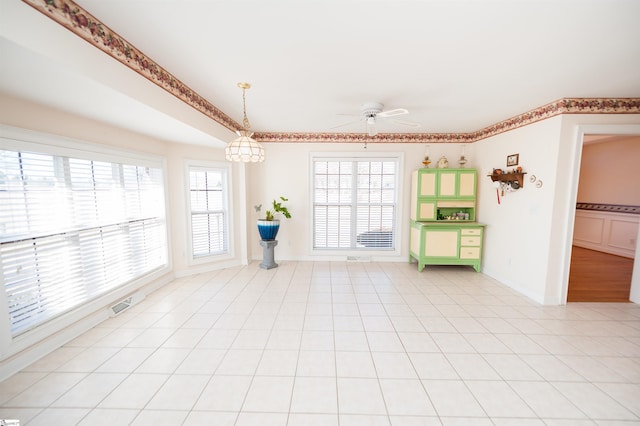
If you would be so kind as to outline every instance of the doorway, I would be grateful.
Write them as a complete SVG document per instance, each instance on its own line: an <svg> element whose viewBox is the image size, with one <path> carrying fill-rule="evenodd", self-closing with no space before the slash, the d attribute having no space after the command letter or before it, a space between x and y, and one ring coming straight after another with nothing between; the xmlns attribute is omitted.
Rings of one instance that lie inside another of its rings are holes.
<svg viewBox="0 0 640 426"><path fill-rule="evenodd" d="M636 252L640 204L640 189L620 183L640 181L640 172L630 159L640 158L640 136L604 135L585 135L583 140L582 157L578 180L577 207L574 219L574 235L570 263L567 297L567 302L629 302Z"/></svg>

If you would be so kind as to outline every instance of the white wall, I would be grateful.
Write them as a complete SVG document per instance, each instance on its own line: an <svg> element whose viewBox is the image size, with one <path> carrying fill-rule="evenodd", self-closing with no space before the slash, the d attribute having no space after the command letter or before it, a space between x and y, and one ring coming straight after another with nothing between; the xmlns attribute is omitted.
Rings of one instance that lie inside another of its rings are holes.
<svg viewBox="0 0 640 426"><path fill-rule="evenodd" d="M483 265L483 272L539 302L547 304L564 304L566 300L575 208L583 133L618 134L640 134L640 115L594 115L586 114L559 116L476 142L475 147L482 176L488 174L493 167L505 167L507 155L520 153L519 163L527 173L524 188L504 196L498 206L495 191L488 177L480 179L478 206L478 220L487 224ZM632 294L639 293L640 273L635 273L632 280ZM533 175L544 183L539 189L528 180Z"/></svg>
<svg viewBox="0 0 640 426"><path fill-rule="evenodd" d="M552 217L552 205L556 188L556 153L558 149L561 117L555 117L474 143L480 166L479 178L477 216L479 221L486 224L483 266L483 272L491 276L539 302L544 301L545 291L544 283L547 271L547 253L550 242L550 233ZM501 196L501 204L497 202L496 190L487 176L493 168L506 168L506 156L519 153L519 164L526 173L523 188ZM543 183L541 189L529 180L534 176Z"/></svg>
<svg viewBox="0 0 640 426"><path fill-rule="evenodd" d="M248 164L248 226L250 258L255 259L262 259L262 252L255 222L258 218L262 217L273 199L282 196L289 198L288 206L292 215L292 219L281 219L280 230L277 237L278 245L275 249L276 262L280 260L345 260L348 253L313 254L311 250L312 241L311 218L312 219L310 181L311 176L310 163L310 153L334 152L363 154L384 152L389 153L404 153L404 166L401 172L401 201L397 228L400 232L399 253L394 255L382 252L371 255L372 260L389 261L408 261L409 205L410 175L412 171L422 166L426 144L383 144L368 143L366 150L361 143L265 143L266 159L263 164ZM461 151L461 144L430 144L430 157L434 162L443 155L447 156L450 167L456 167ZM474 168L476 161L473 146L467 145L465 154L468 159L467 168ZM262 203L262 212L256 213L253 206Z"/></svg>

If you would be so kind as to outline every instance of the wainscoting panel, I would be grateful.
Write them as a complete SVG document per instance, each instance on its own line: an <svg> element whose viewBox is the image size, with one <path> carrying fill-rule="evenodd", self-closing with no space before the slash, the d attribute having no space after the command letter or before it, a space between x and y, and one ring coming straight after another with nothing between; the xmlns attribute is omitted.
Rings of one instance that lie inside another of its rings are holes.
<svg viewBox="0 0 640 426"><path fill-rule="evenodd" d="M576 209L573 244L577 246L589 249L631 258L635 257L636 242L640 217L636 214L618 213L606 211L597 211Z"/></svg>

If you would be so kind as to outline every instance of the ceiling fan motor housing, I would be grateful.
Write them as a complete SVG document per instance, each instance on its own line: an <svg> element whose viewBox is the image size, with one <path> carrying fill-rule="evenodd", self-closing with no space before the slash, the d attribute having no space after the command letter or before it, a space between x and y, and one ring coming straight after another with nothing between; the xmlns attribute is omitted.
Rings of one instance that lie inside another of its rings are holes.
<svg viewBox="0 0 640 426"><path fill-rule="evenodd" d="M383 109L383 104L379 103L366 103L362 105L362 112L363 116L368 118L372 117L376 117Z"/></svg>

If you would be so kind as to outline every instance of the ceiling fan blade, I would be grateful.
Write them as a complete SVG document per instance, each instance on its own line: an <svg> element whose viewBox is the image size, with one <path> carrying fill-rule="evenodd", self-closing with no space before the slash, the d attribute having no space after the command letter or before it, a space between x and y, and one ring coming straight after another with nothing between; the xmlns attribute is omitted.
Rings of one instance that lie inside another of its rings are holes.
<svg viewBox="0 0 640 426"><path fill-rule="evenodd" d="M337 125L329 128L330 130L333 129L334 129L347 126L350 125L361 122L363 120L359 119L354 121L353 121Z"/></svg>
<svg viewBox="0 0 640 426"><path fill-rule="evenodd" d="M417 128L421 126L420 123L406 121L394 119L390 120L388 120L394 123L410 127Z"/></svg>
<svg viewBox="0 0 640 426"><path fill-rule="evenodd" d="M377 114L378 117L382 117L384 118L391 117L408 114L410 112L406 109L402 108L398 108L396 109L385 111L383 111Z"/></svg>

